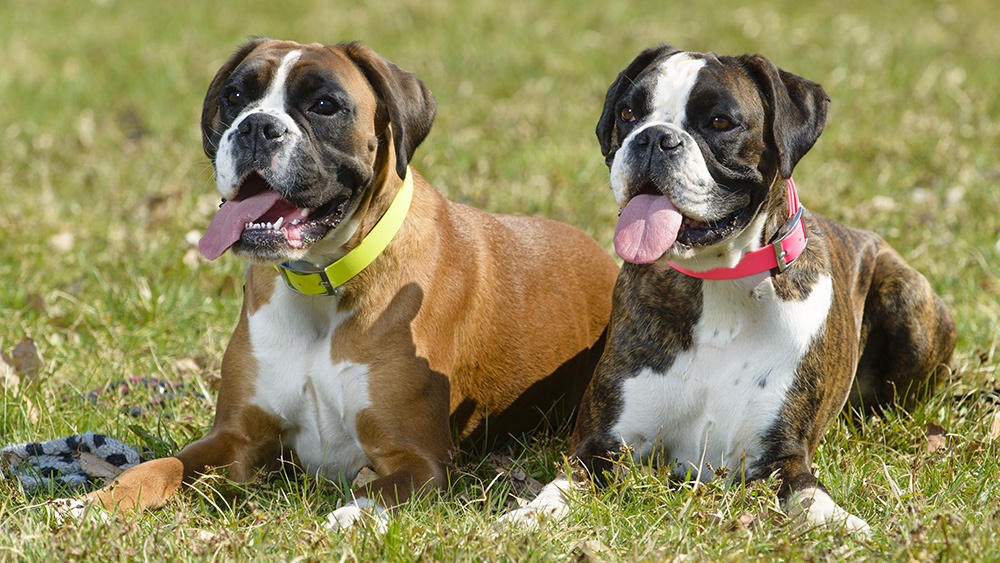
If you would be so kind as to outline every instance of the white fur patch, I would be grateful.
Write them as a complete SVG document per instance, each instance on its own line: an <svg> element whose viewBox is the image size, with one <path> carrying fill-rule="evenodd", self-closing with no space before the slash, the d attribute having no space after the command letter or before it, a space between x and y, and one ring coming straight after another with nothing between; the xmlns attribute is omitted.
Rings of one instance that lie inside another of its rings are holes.
<svg viewBox="0 0 1000 563"><path fill-rule="evenodd" d="M820 489L811 487L794 492L786 502L785 510L791 518L816 526L825 525L834 528L841 528L867 538L872 534L869 524L862 519L849 513L838 505L827 493Z"/></svg>
<svg viewBox="0 0 1000 563"><path fill-rule="evenodd" d="M288 128L284 148L272 161L272 172L280 173L282 157L291 154L297 141L302 135L300 128L286 111L286 84L288 75L301 55L301 50L292 50L284 56L269 85L267 91L263 97L247 106L234 121L221 137L215 165L217 187L223 198L232 199L238 192L239 184L243 179L237 174L233 154L233 137L240 124L251 114L264 113L274 116Z"/></svg>
<svg viewBox="0 0 1000 563"><path fill-rule="evenodd" d="M666 374L646 369L623 383L622 391L623 411L612 432L633 448L638 459L659 458L662 463L672 463L675 476L708 481L715 477L711 469L726 468L737 472L753 467L763 449L762 438L776 420L794 380L798 366L814 337L823 329L832 298L832 279L822 275L805 301L783 301L777 298L769 279L750 292L735 282L707 282L703 284L704 304L702 315L695 327L693 348L678 355Z"/></svg>
<svg viewBox="0 0 1000 563"><path fill-rule="evenodd" d="M310 472L332 479L352 479L368 461L357 436L356 415L371 404L368 387L368 366L346 362L332 364L330 347L333 331L351 315L337 312L338 298L324 296L320 297L300 295L277 282L272 300L248 318L253 353L258 365L256 393L251 402L282 419L284 445L293 449L300 464Z"/></svg>

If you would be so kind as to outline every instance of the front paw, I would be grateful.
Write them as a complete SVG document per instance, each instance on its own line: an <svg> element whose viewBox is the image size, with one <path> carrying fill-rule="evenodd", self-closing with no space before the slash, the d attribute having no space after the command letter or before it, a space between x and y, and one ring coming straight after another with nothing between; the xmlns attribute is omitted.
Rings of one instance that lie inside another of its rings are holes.
<svg viewBox="0 0 1000 563"><path fill-rule="evenodd" d="M796 521L816 526L824 525L831 528L836 528L852 533L858 537L867 539L871 537L871 527L866 521L848 512L838 505L825 491L815 488L807 488L796 492L791 495L786 504L786 510L789 517Z"/></svg>
<svg viewBox="0 0 1000 563"><path fill-rule="evenodd" d="M499 524L510 524L526 528L537 526L546 522L563 520L569 513L570 509L567 493L573 486L566 477L559 477L541 490L534 500L524 506L508 512L499 518Z"/></svg>
<svg viewBox="0 0 1000 563"><path fill-rule="evenodd" d="M345 530L358 525L368 524L373 531L380 535L387 531L389 518L387 510L369 499L363 497L350 502L344 506L337 509L328 515L325 527L331 531Z"/></svg>
<svg viewBox="0 0 1000 563"><path fill-rule="evenodd" d="M558 505L534 505L534 502L527 505L510 511L503 515L499 519L499 523L512 525L524 528L530 528L538 526L546 522L554 522L563 519L569 512L569 508L566 504Z"/></svg>

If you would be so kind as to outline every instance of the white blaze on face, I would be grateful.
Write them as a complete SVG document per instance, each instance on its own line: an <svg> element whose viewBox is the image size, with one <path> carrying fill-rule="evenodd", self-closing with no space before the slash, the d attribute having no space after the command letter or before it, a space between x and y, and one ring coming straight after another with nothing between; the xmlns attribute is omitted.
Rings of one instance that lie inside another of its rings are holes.
<svg viewBox="0 0 1000 563"><path fill-rule="evenodd" d="M634 193L630 182L634 175L634 160L629 158L636 136L650 127L667 127L679 135L684 141L686 147L680 155L674 183L684 189L671 189L669 195L678 209L687 215L704 219L711 219L710 191L716 187L703 156L693 138L685 130L687 123L686 108L700 71L708 62L698 54L680 53L669 58L659 65L651 93L650 113L644 117L638 127L625 138L611 167L611 183L615 199L623 208Z"/></svg>
<svg viewBox="0 0 1000 563"><path fill-rule="evenodd" d="M687 124L686 107L691 93L697 81L697 77L700 71L707 63L705 59L689 53L681 53L669 58L660 65L652 102L653 110L649 118L650 122L656 122L672 124L682 128Z"/></svg>
<svg viewBox="0 0 1000 563"><path fill-rule="evenodd" d="M237 195L242 178L237 174L233 152L233 138L238 127L250 114L263 113L277 117L287 128L289 141L283 154L289 154L294 145L294 139L301 137L301 131L286 109L286 84L289 73L301 56L302 50L292 50L284 56L268 87L267 91L263 97L247 106L233 122L221 137L216 162L216 179L218 190L224 198L231 199ZM275 165L280 165L280 159L276 159Z"/></svg>

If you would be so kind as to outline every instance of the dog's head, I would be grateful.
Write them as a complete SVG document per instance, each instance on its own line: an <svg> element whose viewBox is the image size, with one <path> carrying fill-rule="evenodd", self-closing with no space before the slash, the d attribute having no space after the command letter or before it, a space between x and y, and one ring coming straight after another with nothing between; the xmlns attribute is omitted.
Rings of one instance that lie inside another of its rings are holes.
<svg viewBox="0 0 1000 563"><path fill-rule="evenodd" d="M203 254L212 260L229 249L252 260L269 263L306 259L319 263L336 254L356 226L352 218L362 214L383 185L399 186L394 177L404 178L410 158L430 130L436 107L431 93L420 80L361 44L307 45L261 38L247 42L221 67L208 89L202 111L203 148L214 164L217 187L225 201L199 245Z"/></svg>
<svg viewBox="0 0 1000 563"><path fill-rule="evenodd" d="M596 132L611 173L611 184L616 200L623 209L615 239L617 251L627 261L646 264L664 257L681 261L697 259L697 269L732 266L759 241L766 214L782 209L781 196L781 178L789 178L796 163L814 144L824 127L829 99L819 85L781 70L761 56L732 57L686 52L665 45L642 52L610 86Z"/></svg>

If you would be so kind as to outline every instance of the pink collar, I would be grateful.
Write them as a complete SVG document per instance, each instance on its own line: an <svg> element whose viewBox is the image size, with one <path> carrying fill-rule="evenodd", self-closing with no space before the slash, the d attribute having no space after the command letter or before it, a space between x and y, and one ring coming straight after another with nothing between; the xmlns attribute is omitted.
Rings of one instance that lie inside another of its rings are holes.
<svg viewBox="0 0 1000 563"><path fill-rule="evenodd" d="M730 280L748 277L765 272L775 270L779 273L783 272L792 262L800 256L807 243L807 232L802 218L803 208L799 201L795 185L790 177L787 181L788 217L794 220L789 230L776 241L746 255L734 268L720 268L699 272L689 270L670 263L675 270L692 277L709 280Z"/></svg>

